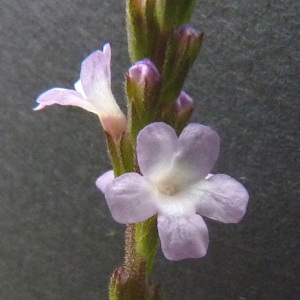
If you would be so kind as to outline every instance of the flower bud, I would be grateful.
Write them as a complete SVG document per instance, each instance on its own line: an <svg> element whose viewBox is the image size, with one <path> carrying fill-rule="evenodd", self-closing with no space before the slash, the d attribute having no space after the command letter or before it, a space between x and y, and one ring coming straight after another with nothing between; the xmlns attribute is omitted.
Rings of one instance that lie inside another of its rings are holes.
<svg viewBox="0 0 300 300"><path fill-rule="evenodd" d="M164 103L171 103L175 101L179 94L183 86L184 82L189 70L196 58L200 50L204 33L198 33L192 26L188 25L182 25L176 30L174 32L170 42L168 46L167 53L164 64L163 69L163 73L162 75L165 80L163 84L163 90L162 94Z"/></svg>
<svg viewBox="0 0 300 300"><path fill-rule="evenodd" d="M175 118L175 122L174 126L178 132L178 133L182 131L189 121L189 120L194 109L193 101L191 97L186 93L182 90L174 105L175 107L176 113Z"/></svg>
<svg viewBox="0 0 300 300"><path fill-rule="evenodd" d="M110 299L120 299L125 298L125 297L127 293L127 288L126 283L127 283L130 276L129 272L123 267L118 267L113 273L110 282L109 293Z"/></svg>
<svg viewBox="0 0 300 300"><path fill-rule="evenodd" d="M146 57L151 57L151 53L153 48L153 43L155 38L155 34L157 31L157 27L154 21L154 4L155 0L126 0L126 18L127 34L129 53L132 61L135 62L142 59Z"/></svg>
<svg viewBox="0 0 300 300"><path fill-rule="evenodd" d="M128 114L129 122L132 133L135 132L134 135L138 133L144 126L152 122L155 116L158 102L161 84L161 75L152 61L148 59L144 59L136 63L130 68L128 73L126 76L126 91L128 102ZM136 122L138 122L138 127ZM131 123L134 122L135 124Z"/></svg>
<svg viewBox="0 0 300 300"><path fill-rule="evenodd" d="M175 108L178 114L182 114L190 111L193 110L193 101L191 97L186 93L183 91L181 91L181 92L175 103Z"/></svg>
<svg viewBox="0 0 300 300"><path fill-rule="evenodd" d="M176 130L177 134L180 134L183 129L189 121L191 115L194 109L194 106L192 98L186 93L182 90L179 96L174 103L167 105L163 113L164 119L168 124L169 124Z"/></svg>
<svg viewBox="0 0 300 300"><path fill-rule="evenodd" d="M149 59L143 59L145 60L139 61L135 64L129 69L129 73L126 77L126 87L128 99L132 102L137 106L137 110L146 108L151 109L156 100L158 95L161 82L161 76L156 67Z"/></svg>
<svg viewBox="0 0 300 300"><path fill-rule="evenodd" d="M198 49L201 45L202 43L203 33L200 34L197 30L190 25L186 24L181 26L175 31L174 36L174 40L177 45L181 48L178 52L179 55L181 51L189 51Z"/></svg>
<svg viewBox="0 0 300 300"><path fill-rule="evenodd" d="M161 79L161 76L158 71L156 67L152 62L152 61L148 59L144 59L144 60L138 62L132 66L129 70L129 79L136 87L138 89L144 93L151 94L157 87L160 83Z"/></svg>
<svg viewBox="0 0 300 300"><path fill-rule="evenodd" d="M110 281L109 294L109 299L114 300L129 299L127 300L139 299L143 299L156 300L160 299L160 290L159 286L156 286L147 281L146 278L142 279L143 275L136 273L135 271L129 270L123 266L118 268L114 271Z"/></svg>

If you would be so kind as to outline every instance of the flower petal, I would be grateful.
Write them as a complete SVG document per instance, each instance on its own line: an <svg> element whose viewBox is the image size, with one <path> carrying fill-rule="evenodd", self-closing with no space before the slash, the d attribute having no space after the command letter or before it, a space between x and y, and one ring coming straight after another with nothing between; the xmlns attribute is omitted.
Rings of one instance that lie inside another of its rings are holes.
<svg viewBox="0 0 300 300"><path fill-rule="evenodd" d="M102 175L96 180L96 185L100 191L104 194L105 194L107 186L111 183L114 178L114 174L113 170L111 170L106 172Z"/></svg>
<svg viewBox="0 0 300 300"><path fill-rule="evenodd" d="M106 44L103 48L103 52L99 50L96 51L91 54L82 62L81 69L80 77L83 89L87 97L92 99L96 99L107 90L111 90L111 73L110 69L111 51L110 45Z"/></svg>
<svg viewBox="0 0 300 300"><path fill-rule="evenodd" d="M160 122L156 122L149 125L143 128L139 133L137 137L137 156L140 169L143 175L150 179L158 181L162 175L166 173L170 169L173 156L172 156L175 150L177 139L177 135L172 127L164 123Z"/></svg>
<svg viewBox="0 0 300 300"><path fill-rule="evenodd" d="M110 44L105 44L102 51L99 50L94 52L83 61L81 67L80 80L75 83L75 89L80 92L83 96L87 98L90 103L95 109L96 112L99 116L103 126L106 131L110 131L109 127L115 127L115 123L117 123L117 127L121 128L113 131L119 131L123 132L126 127L126 119L124 115L116 102L111 90L111 73L110 69L111 51Z"/></svg>
<svg viewBox="0 0 300 300"><path fill-rule="evenodd" d="M61 88L53 88L41 94L36 100L39 105L33 110L40 110L47 106L55 104L63 105L66 106L71 105L83 108L84 109L94 113L98 113L97 112L87 99L84 99L82 95L78 92L74 90Z"/></svg>
<svg viewBox="0 0 300 300"><path fill-rule="evenodd" d="M184 184L189 184L194 183L205 177L212 169L218 157L220 141L217 133L212 129L210 127L199 124L192 123L185 127L178 139L178 146L175 154L175 158L171 172L174 175Z"/></svg>
<svg viewBox="0 0 300 300"><path fill-rule="evenodd" d="M241 183L227 175L221 174L211 176L208 180L202 180L197 184L195 186L195 192L201 190L202 192L198 198L196 204L196 209L197 213L215 220L227 223L236 223L241 220L245 213L249 197L248 193Z"/></svg>
<svg viewBox="0 0 300 300"><path fill-rule="evenodd" d="M208 231L206 225L201 216L194 214L193 215L187 216L176 217L176 218L163 215L158 215L158 229L161 242L162 251L167 259L174 260L179 260L187 258L197 258L202 257L206 254L209 242L208 235Z"/></svg>
<svg viewBox="0 0 300 300"><path fill-rule="evenodd" d="M76 91L80 93L83 97L83 98L87 99L87 97L84 91L81 81L81 79L77 80L74 84L74 87Z"/></svg>
<svg viewBox="0 0 300 300"><path fill-rule="evenodd" d="M153 191L154 187L143 177L136 173L126 173L114 179L105 189L105 197L113 217L118 223L135 223L144 221L157 213L157 211L153 196Z"/></svg>

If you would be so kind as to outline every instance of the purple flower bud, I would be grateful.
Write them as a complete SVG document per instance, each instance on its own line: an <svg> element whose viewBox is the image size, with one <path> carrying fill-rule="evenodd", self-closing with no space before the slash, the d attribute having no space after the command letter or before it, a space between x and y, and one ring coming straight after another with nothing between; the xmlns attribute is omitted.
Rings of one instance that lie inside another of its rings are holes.
<svg viewBox="0 0 300 300"><path fill-rule="evenodd" d="M127 281L130 275L129 276L129 271L124 268L124 267L120 267L116 269L115 270L112 277L112 281L115 281L112 283L115 283L117 285L122 285L126 284Z"/></svg>
<svg viewBox="0 0 300 300"><path fill-rule="evenodd" d="M135 63L129 70L129 76L131 81L132 81L140 88L144 87L146 85L153 86L157 84L161 80L161 76L155 65L153 64L151 60L147 59L145 59Z"/></svg>
<svg viewBox="0 0 300 300"><path fill-rule="evenodd" d="M181 113L182 112L186 112L191 110L192 108L193 110L193 101L191 97L186 93L183 91L181 91L181 92L175 103L175 107L177 112Z"/></svg>
<svg viewBox="0 0 300 300"><path fill-rule="evenodd" d="M163 92L161 96L166 102L171 103L175 101L182 88L187 75L189 70L196 58L200 50L203 38L203 34L198 33L192 26L188 25L182 25L174 31L169 43L167 47L166 56L164 62L162 75L164 79L164 87Z"/></svg>
<svg viewBox="0 0 300 300"><path fill-rule="evenodd" d="M150 114L154 115L154 110L150 111L153 104L155 104L157 100L160 89L162 78L159 72L156 67L152 61L148 59L144 59L135 63L130 69L126 77L126 87L127 97L131 103L134 103L135 109L141 113L146 104L147 109Z"/></svg>
<svg viewBox="0 0 300 300"><path fill-rule="evenodd" d="M201 41L204 33L200 33L193 27L190 25L186 24L181 26L175 31L175 36L180 40L180 44L181 44L186 47L194 44L198 44L200 38Z"/></svg>

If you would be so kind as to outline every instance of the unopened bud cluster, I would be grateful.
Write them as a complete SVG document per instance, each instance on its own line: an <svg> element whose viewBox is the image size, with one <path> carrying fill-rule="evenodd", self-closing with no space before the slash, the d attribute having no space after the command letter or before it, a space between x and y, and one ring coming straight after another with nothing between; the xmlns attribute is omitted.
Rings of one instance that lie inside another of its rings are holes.
<svg viewBox="0 0 300 300"><path fill-rule="evenodd" d="M189 70L196 58L202 45L203 33L200 33L188 24L196 2L195 0L127 0L127 26L129 50L131 59L134 64L129 70L126 80L126 92L129 103L128 118L131 130L134 136L146 125L154 121L164 121L174 126L179 126L174 128L179 132L182 125L187 123L190 117L192 110L192 105L186 112L178 111L178 99L182 99L184 94L181 94L185 80Z"/></svg>

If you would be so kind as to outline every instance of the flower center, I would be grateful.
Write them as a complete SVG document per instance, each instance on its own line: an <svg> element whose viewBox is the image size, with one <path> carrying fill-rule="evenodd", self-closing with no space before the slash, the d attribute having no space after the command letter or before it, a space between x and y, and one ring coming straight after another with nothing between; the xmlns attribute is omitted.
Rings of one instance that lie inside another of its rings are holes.
<svg viewBox="0 0 300 300"><path fill-rule="evenodd" d="M168 183L161 183L157 185L158 190L163 194L169 196L170 196L174 195L177 191L177 189L175 185Z"/></svg>

